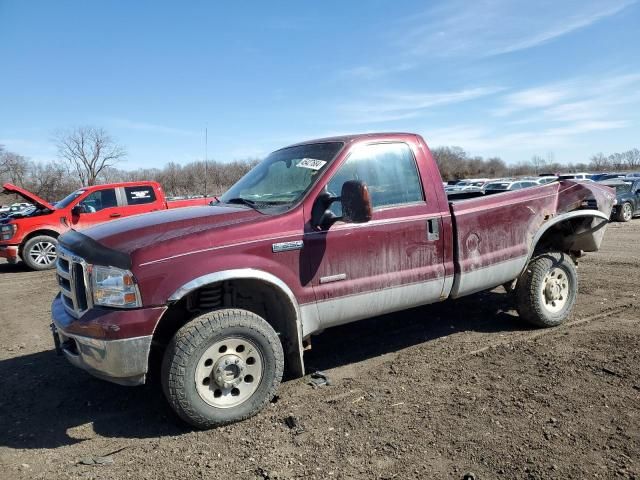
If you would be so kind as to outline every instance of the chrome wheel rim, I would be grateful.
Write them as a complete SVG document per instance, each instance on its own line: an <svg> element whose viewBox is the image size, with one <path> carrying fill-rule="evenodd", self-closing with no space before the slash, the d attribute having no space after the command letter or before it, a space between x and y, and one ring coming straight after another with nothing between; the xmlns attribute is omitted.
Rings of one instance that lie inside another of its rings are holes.
<svg viewBox="0 0 640 480"><path fill-rule="evenodd" d="M632 214L632 208L630 204L629 203L625 203L622 208L623 208L623 218L628 221L629 220L631 220Z"/></svg>
<svg viewBox="0 0 640 480"><path fill-rule="evenodd" d="M569 295L569 279L565 271L562 268L554 267L546 274L542 283L541 292L544 307L551 313L558 313L564 308L567 303Z"/></svg>
<svg viewBox="0 0 640 480"><path fill-rule="evenodd" d="M255 344L246 338L233 336L218 341L207 348L198 361L195 372L195 379L196 389L201 399L211 406L219 408L229 408L237 406L248 400L258 388L263 375L263 363L261 355Z"/></svg>
<svg viewBox="0 0 640 480"><path fill-rule="evenodd" d="M56 260L57 256L56 246L54 243L46 241L35 243L29 252L29 256L33 262L39 265L50 265Z"/></svg>

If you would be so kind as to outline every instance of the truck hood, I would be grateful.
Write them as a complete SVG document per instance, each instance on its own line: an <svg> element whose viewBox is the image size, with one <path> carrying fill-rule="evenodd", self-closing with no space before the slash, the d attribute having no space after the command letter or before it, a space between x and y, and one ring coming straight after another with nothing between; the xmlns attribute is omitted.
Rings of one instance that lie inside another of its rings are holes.
<svg viewBox="0 0 640 480"><path fill-rule="evenodd" d="M83 230L82 233L106 247L130 255L142 250L163 251L165 246L177 254L196 248L205 248L215 241L214 236L219 238L218 233L229 227L263 218L265 215L247 207L232 205L210 206L178 208L143 214L105 223ZM177 239L181 240L179 242L171 241Z"/></svg>
<svg viewBox="0 0 640 480"><path fill-rule="evenodd" d="M27 190L9 183L6 183L3 185L4 193L9 193L16 194L22 197L26 200L42 208L45 208L51 210L55 210L54 206L45 200Z"/></svg>

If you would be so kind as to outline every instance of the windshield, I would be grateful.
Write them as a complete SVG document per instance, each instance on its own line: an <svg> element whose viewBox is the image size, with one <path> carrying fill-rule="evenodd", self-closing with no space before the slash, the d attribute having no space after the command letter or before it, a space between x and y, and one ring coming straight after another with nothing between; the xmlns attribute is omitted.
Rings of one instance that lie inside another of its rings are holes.
<svg viewBox="0 0 640 480"><path fill-rule="evenodd" d="M620 184L612 186L615 188L617 194L627 193L631 192L631 184Z"/></svg>
<svg viewBox="0 0 640 480"><path fill-rule="evenodd" d="M84 193L84 190L79 190L70 194L62 200L58 202L54 205L56 208L65 208L69 205L79 196Z"/></svg>
<svg viewBox="0 0 640 480"><path fill-rule="evenodd" d="M343 142L332 142L295 146L279 150L271 154L243 177L224 194L220 198L221 203L243 203L260 208L272 206L290 206L297 202L311 186L315 180L342 148Z"/></svg>

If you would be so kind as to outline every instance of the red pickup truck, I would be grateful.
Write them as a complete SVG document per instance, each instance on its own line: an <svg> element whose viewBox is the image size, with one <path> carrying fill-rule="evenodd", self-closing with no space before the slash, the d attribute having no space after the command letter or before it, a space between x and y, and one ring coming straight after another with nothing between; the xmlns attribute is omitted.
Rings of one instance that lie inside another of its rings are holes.
<svg viewBox="0 0 640 480"><path fill-rule="evenodd" d="M118 218L154 211L180 207L204 205L210 202L213 198L202 198L183 200L167 201L159 183L146 181L106 184L82 188L72 193L62 200L53 204L24 189L8 183L3 185L4 193L19 195L36 207L27 214L13 216L0 221L0 257L4 257L11 263L17 262L19 256L28 267L34 270L41 270L53 268L55 264L57 240L59 235L71 229L81 229Z"/></svg>
<svg viewBox="0 0 640 480"><path fill-rule="evenodd" d="M425 141L416 134L369 134L325 139L297 144L272 153L210 206L153 213L131 219L125 219L61 236L57 269L60 292L52 304L52 327L57 348L71 363L103 379L126 385L144 384L152 358L162 358L161 375L165 395L179 416L196 427L205 428L244 419L261 410L277 391L285 366L294 377L304 375L303 351L310 346L310 336L329 327L403 309L459 297L502 285L513 291L521 318L541 327L562 324L575 305L577 289L576 257L599 248L615 198L611 189L596 184L567 181L519 190L450 201L444 191L439 172Z"/></svg>

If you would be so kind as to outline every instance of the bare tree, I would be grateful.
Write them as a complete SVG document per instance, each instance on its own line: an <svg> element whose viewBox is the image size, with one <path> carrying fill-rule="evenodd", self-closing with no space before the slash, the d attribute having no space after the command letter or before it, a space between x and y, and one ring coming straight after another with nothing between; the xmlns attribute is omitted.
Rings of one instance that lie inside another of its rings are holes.
<svg viewBox="0 0 640 480"><path fill-rule="evenodd" d="M0 145L0 177L4 183L4 180L14 184L21 185L30 168L30 162L26 157L6 150Z"/></svg>
<svg viewBox="0 0 640 480"><path fill-rule="evenodd" d="M539 174L546 166L549 162L539 155L534 155L531 159L531 165L533 169L534 173Z"/></svg>
<svg viewBox="0 0 640 480"><path fill-rule="evenodd" d="M602 171L611 168L610 160L601 152L591 156L589 164L590 169L597 171Z"/></svg>
<svg viewBox="0 0 640 480"><path fill-rule="evenodd" d="M83 185L94 185L103 170L114 165L121 159L126 156L126 150L115 142L103 128L84 126L58 134L57 144L59 157L65 160L77 174Z"/></svg>

